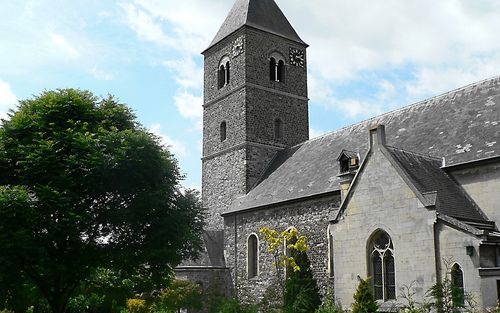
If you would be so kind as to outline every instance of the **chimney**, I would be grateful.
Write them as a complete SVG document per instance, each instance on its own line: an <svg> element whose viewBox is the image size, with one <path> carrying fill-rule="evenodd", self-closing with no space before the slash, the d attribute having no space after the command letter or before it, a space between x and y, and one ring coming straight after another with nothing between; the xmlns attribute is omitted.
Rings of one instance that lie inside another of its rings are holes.
<svg viewBox="0 0 500 313"><path fill-rule="evenodd" d="M379 124L377 125L371 126L369 130L370 138L370 148L376 147L380 145L381 145L385 146L386 144L385 125Z"/></svg>

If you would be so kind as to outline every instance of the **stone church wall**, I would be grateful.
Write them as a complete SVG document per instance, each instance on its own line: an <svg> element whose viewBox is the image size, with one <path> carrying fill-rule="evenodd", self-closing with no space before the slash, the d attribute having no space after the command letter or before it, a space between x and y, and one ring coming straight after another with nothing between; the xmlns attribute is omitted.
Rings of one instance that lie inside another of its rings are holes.
<svg viewBox="0 0 500 313"><path fill-rule="evenodd" d="M275 275L271 256L266 252L267 247L259 233L260 228L267 226L282 231L292 226L296 227L300 232L308 237L311 249L308 254L315 277L322 292L333 289L333 283L327 272L328 253L327 236L327 231L330 216L337 208L340 200L339 195L335 195L314 200L306 200L300 203L287 204L231 216L225 217L225 247L226 265L230 268L238 297L245 302L255 302L261 300ZM247 273L247 237L253 233L259 235L259 276L249 279Z"/></svg>
<svg viewBox="0 0 500 313"><path fill-rule="evenodd" d="M436 281L433 227L436 217L434 211L427 210L421 203L392 165L375 146L373 153L358 179L357 184L354 188L354 193L340 221L332 225L335 283L335 296L345 307L349 307L353 300L353 295L358 284L358 276L365 279L369 274L368 253L368 244L373 233L379 229L383 230L391 237L394 247L396 291L397 301L405 303L399 296L401 287L408 286L413 283L416 289L416 300L421 301L425 293ZM385 305L390 306L395 303L391 301Z"/></svg>
<svg viewBox="0 0 500 313"><path fill-rule="evenodd" d="M473 167L469 167L457 170L452 170L450 173L453 177L467 192L470 196L482 210L486 214L488 218L500 225L500 192L498 192L500 189L500 161L496 161L498 162L485 165L481 165Z"/></svg>
<svg viewBox="0 0 500 313"><path fill-rule="evenodd" d="M454 262L459 264L462 269L464 277L464 286L465 292L471 293L480 307L483 302L481 295L481 281L478 270L480 266L479 251L480 240L473 236L460 230L455 229L440 222L437 228L438 244L440 253L441 267L441 278L445 275L449 275L449 271ZM496 305L496 285L493 299L485 299L484 305L492 307ZM467 255L466 250L467 245L474 247L474 254L471 256ZM449 268L447 273L447 263Z"/></svg>
<svg viewBox="0 0 500 313"><path fill-rule="evenodd" d="M293 146L308 140L309 136L308 107L307 100L298 99L290 96L280 95L251 87L247 89L247 140L253 142L272 145L285 146ZM274 120L278 118L281 119L283 132L281 139L275 139L274 134Z"/></svg>
<svg viewBox="0 0 500 313"><path fill-rule="evenodd" d="M241 195L245 194L246 190L245 160L246 154L244 149L240 149L225 154L215 158L208 159L203 161L202 190L202 197L203 205L210 210L206 219L207 225L206 230L223 229L223 219L220 215L228 210L229 205L236 195Z"/></svg>

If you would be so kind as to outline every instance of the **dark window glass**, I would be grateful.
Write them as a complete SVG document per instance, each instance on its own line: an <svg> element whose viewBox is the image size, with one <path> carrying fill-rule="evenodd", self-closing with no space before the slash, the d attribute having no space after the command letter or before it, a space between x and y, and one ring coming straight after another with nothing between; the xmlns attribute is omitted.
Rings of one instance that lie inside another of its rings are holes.
<svg viewBox="0 0 500 313"><path fill-rule="evenodd" d="M225 84L229 84L230 80L230 63L228 62L226 62L226 71L225 80Z"/></svg>
<svg viewBox="0 0 500 313"><path fill-rule="evenodd" d="M227 126L226 122L222 122L220 125L220 140L221 142L226 140L227 138Z"/></svg>
<svg viewBox="0 0 500 313"><path fill-rule="evenodd" d="M258 274L258 241L256 236L255 235L251 235L248 239L248 278L252 278L257 276Z"/></svg>
<svg viewBox="0 0 500 313"><path fill-rule="evenodd" d="M272 81L276 81L276 59L274 58L270 58L269 68L270 76L270 80Z"/></svg>
<svg viewBox="0 0 500 313"><path fill-rule="evenodd" d="M278 63L277 68L277 74L276 81L283 82L284 80L284 61L280 60Z"/></svg>
<svg viewBox="0 0 500 313"><path fill-rule="evenodd" d="M221 65L218 71L218 87L219 89L223 87L224 87L226 80L226 73L225 66L223 65Z"/></svg>

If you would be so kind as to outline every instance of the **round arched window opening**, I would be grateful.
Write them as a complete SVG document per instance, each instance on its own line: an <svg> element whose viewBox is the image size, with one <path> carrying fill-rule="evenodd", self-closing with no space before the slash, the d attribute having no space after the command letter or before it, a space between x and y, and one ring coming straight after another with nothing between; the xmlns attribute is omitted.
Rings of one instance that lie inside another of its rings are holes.
<svg viewBox="0 0 500 313"><path fill-rule="evenodd" d="M255 234L251 234L248 238L247 245L247 269L248 277L249 279L258 276L258 238Z"/></svg>
<svg viewBox="0 0 500 313"><path fill-rule="evenodd" d="M368 249L370 264L369 276L371 277L375 299L384 301L396 299L395 276L395 271L394 250L392 241L390 237L386 232L379 230L372 236L369 246L368 244L369 250Z"/></svg>
<svg viewBox="0 0 500 313"><path fill-rule="evenodd" d="M218 88L220 89L229 84L230 80L230 65L229 58L226 56L220 61L218 69Z"/></svg>
<svg viewBox="0 0 500 313"><path fill-rule="evenodd" d="M285 74L285 64L284 59L279 53L275 52L276 53L273 53L269 59L269 75L271 81L278 82L284 82Z"/></svg>

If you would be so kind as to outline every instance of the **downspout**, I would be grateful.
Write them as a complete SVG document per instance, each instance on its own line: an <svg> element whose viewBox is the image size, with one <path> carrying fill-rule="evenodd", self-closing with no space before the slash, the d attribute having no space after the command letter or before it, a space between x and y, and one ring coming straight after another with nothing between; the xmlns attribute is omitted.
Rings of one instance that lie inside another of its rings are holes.
<svg viewBox="0 0 500 313"><path fill-rule="evenodd" d="M235 213L234 218L234 265L234 270L235 290L235 298L238 299L238 256L237 251L238 253L237 244L237 216Z"/></svg>
<svg viewBox="0 0 500 313"><path fill-rule="evenodd" d="M441 261L440 252L440 246L438 234L438 226L439 221L437 217L438 213L436 211L436 219L433 225L434 246L435 258L435 263L436 279L436 283L439 283L441 280L441 266L440 259Z"/></svg>

